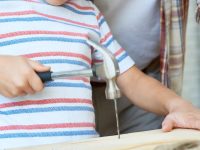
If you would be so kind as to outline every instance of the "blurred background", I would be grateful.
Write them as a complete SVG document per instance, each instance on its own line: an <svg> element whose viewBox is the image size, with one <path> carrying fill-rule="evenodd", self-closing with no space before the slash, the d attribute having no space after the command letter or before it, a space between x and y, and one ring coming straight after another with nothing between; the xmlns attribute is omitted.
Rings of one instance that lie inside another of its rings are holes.
<svg viewBox="0 0 200 150"><path fill-rule="evenodd" d="M196 1L194 0L190 0L189 14L188 18L187 31L186 55L185 60L185 65L184 74L183 87L182 96L190 101L195 105L199 107L200 107L200 24L197 24L195 20L196 5Z"/></svg>

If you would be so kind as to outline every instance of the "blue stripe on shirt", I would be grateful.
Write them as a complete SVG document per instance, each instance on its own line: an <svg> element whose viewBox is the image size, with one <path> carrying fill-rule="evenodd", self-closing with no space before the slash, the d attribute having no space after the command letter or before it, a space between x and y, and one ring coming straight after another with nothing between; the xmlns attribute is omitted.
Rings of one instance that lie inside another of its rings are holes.
<svg viewBox="0 0 200 150"><path fill-rule="evenodd" d="M105 24L105 18L103 18L105 17L101 18L98 22L100 28L104 22Z"/></svg>
<svg viewBox="0 0 200 150"><path fill-rule="evenodd" d="M118 58L117 59L118 62L120 62L127 57L128 57L128 54L126 52Z"/></svg>
<svg viewBox="0 0 200 150"><path fill-rule="evenodd" d="M113 35L108 41L105 41L107 42L103 44L103 46L107 47L111 46L109 45L112 44L114 41Z"/></svg>
<svg viewBox="0 0 200 150"><path fill-rule="evenodd" d="M94 109L92 107L84 106L61 106L59 107L52 107L38 108L34 108L20 109L10 110L2 111L1 109L0 114L3 115L13 115L18 114L33 113L39 113L44 112L42 113L49 112L64 111L87 111L94 112Z"/></svg>
<svg viewBox="0 0 200 150"><path fill-rule="evenodd" d="M47 41L62 42L66 42L77 43L81 43L87 45L88 45L86 41L87 40L79 39L64 38L60 37L32 37L28 38L24 38L11 40L2 42L0 42L0 47L12 45L17 44L31 42L43 41Z"/></svg>
<svg viewBox="0 0 200 150"><path fill-rule="evenodd" d="M75 60L61 59L46 59L42 60L36 60L42 64L71 64L76 65L83 66L87 68L90 68L90 64L85 63L81 61Z"/></svg>
<svg viewBox="0 0 200 150"><path fill-rule="evenodd" d="M78 131L68 131L52 132L44 132L28 133L14 133L0 134L0 138L2 139L3 138L17 138L22 137L20 138L24 137L28 138L29 137L51 137L55 136L53 137L60 136L77 136L92 135L97 135L97 132L94 130L80 130Z"/></svg>
<svg viewBox="0 0 200 150"><path fill-rule="evenodd" d="M91 90L91 86L86 85L82 83L74 83L62 82L58 82L52 81L54 82L49 82L45 83L45 87L73 87L78 88L76 87L81 88L86 88Z"/></svg>

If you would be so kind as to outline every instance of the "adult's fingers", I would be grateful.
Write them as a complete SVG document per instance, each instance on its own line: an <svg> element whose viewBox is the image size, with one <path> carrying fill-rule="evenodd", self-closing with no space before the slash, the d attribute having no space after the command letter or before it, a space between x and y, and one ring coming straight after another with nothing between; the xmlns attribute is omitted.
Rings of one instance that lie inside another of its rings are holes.
<svg viewBox="0 0 200 150"><path fill-rule="evenodd" d="M164 132L168 132L172 130L174 127L174 121L170 118L166 117L163 122L162 125L162 129Z"/></svg>

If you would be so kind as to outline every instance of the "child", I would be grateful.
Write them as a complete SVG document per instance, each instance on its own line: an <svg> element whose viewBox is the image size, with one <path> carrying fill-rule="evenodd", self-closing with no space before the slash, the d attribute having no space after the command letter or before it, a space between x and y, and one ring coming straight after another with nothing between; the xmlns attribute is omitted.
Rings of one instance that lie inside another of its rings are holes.
<svg viewBox="0 0 200 150"><path fill-rule="evenodd" d="M91 97L91 88L88 77L77 78L53 81L45 84L43 90L43 85L34 71L40 72L49 70L50 68L45 66L51 66L52 71L73 70L78 70L91 68L91 48L85 41L89 33L94 38L110 49L116 56L119 62L121 73L133 66L133 62L114 40L103 18L94 5L90 1L82 0L72 0L62 6L52 6L41 0L7 0L1 1L0 8L0 39L0 65L3 70L0 78L2 83L0 87L1 97L0 105L1 109L0 114L0 143L1 147L5 148L27 146L61 142L87 138L97 137L98 135L95 130L94 110ZM44 64L44 66L38 63Z"/></svg>
<svg viewBox="0 0 200 150"><path fill-rule="evenodd" d="M46 83L43 89L43 84L34 71L40 72L50 70L54 71L71 70L78 70L91 68L91 61L92 51L90 46L85 41L89 33L93 38L106 47L115 55L119 63L120 71L121 75L118 79L118 83L125 95L129 97L131 101L147 110L162 114L169 114L163 125L164 130L171 130L172 126L180 127L199 128L199 125L195 126L189 126L186 124L179 124L182 120L187 119L186 113L189 109L195 121L199 121L199 111L183 100L172 92L162 86L154 80L147 77L134 67L134 63L113 38L104 19L95 6L89 0L49 0L45 2L43 0L5 0L0 2L0 66L1 70L0 77L0 109L0 142L1 148L9 148L38 145L62 142L95 137L99 134L95 132L94 109L92 105L91 92L91 87L89 82L89 78L84 77L59 80ZM183 119L180 121L176 119L176 125L173 121L173 116ZM47 3L58 5L65 4L61 6L52 6ZM177 106L182 106L184 111ZM146 103L147 98L150 103Z"/></svg>

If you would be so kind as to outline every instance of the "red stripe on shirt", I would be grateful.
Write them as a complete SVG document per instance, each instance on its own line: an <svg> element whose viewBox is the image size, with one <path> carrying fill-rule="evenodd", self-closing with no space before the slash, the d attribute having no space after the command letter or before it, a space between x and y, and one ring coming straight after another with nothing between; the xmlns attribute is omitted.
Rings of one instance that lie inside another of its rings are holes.
<svg viewBox="0 0 200 150"><path fill-rule="evenodd" d="M124 50L125 49L121 48L115 52L114 55L117 56L123 52Z"/></svg>
<svg viewBox="0 0 200 150"><path fill-rule="evenodd" d="M99 22L99 19L103 16L102 13L99 13L96 17Z"/></svg>
<svg viewBox="0 0 200 150"><path fill-rule="evenodd" d="M73 1L70 1L65 4L69 4L81 10L90 10L94 11L94 8L93 7L89 7L81 6L77 4L72 2Z"/></svg>
<svg viewBox="0 0 200 150"><path fill-rule="evenodd" d="M33 0L23 0L29 2L40 3L40 2Z"/></svg>
<svg viewBox="0 0 200 150"><path fill-rule="evenodd" d="M63 35L78 37L82 37L87 39L88 38L88 34L78 33L74 32L58 31L46 31L37 30L33 31L24 31L14 32L2 34L0 34L0 38L3 39L1 38L6 38L19 36L28 35L32 35L36 34L34 35L41 34L45 34L49 35L47 34Z"/></svg>
<svg viewBox="0 0 200 150"><path fill-rule="evenodd" d="M105 42L108 38L112 36L112 33L110 32L108 32L100 41L101 44Z"/></svg>
<svg viewBox="0 0 200 150"><path fill-rule="evenodd" d="M91 64L91 59L86 56L82 54L80 54L69 52L41 52L37 53L34 53L22 55L23 56L27 58L43 57L50 56L60 56L73 57L80 58L84 60L90 64Z"/></svg>
<svg viewBox="0 0 200 150"><path fill-rule="evenodd" d="M0 104L0 108L5 108L19 106L31 105L35 105L42 104L42 105L49 104L64 103L77 103L92 104L92 101L88 99L80 99L70 98L72 99L68 98L56 98L54 99L35 100L27 100L23 101L15 102Z"/></svg>
<svg viewBox="0 0 200 150"><path fill-rule="evenodd" d="M28 15L36 13L34 12L36 11L29 10L28 11L24 11L12 12L0 12L0 15L1 17L6 16L6 17L11 16L15 16Z"/></svg>
<svg viewBox="0 0 200 150"><path fill-rule="evenodd" d="M44 124L28 125L16 125L4 126L0 126L0 131L5 130L28 130L43 129L49 129L53 128L51 129L60 128L75 128L80 127L78 128L82 127L80 128L87 127L93 127L94 129L95 125L94 123L89 123L83 122L81 123L68 123L52 124Z"/></svg>
<svg viewBox="0 0 200 150"><path fill-rule="evenodd" d="M116 57L121 54L121 53L125 51L123 48L121 48L115 52L114 55ZM94 59L92 63L92 64L99 63L103 62L103 60L98 59Z"/></svg>

